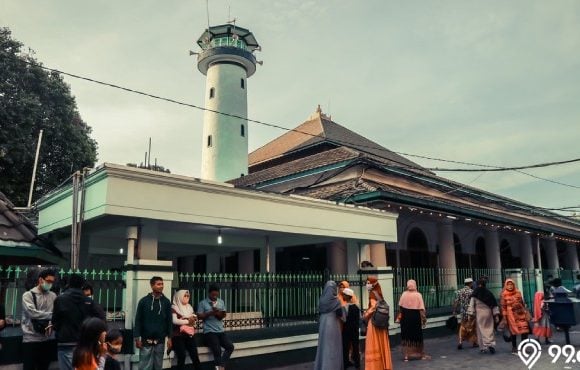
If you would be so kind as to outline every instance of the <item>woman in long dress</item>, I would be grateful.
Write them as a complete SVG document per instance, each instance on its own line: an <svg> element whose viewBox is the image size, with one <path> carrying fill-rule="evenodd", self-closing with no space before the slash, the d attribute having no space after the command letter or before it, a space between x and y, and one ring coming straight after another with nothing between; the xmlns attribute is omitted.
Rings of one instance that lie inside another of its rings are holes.
<svg viewBox="0 0 580 370"><path fill-rule="evenodd" d="M468 309L468 315L472 317L475 316L475 322L477 333L477 337L479 344L480 352L484 353L488 351L492 354L494 354L496 345L494 333L494 323L499 322L499 310L496 298L494 296L486 287L487 279L480 277L477 288L473 292Z"/></svg>
<svg viewBox="0 0 580 370"><path fill-rule="evenodd" d="M366 284L367 289L369 292L369 305L364 315L364 319L367 324L367 330L365 342L365 370L393 370L390 346L389 340L388 329L375 327L372 323L372 317L376 309L377 301L376 295L382 299L383 295L381 288L376 277L368 277Z"/></svg>
<svg viewBox="0 0 580 370"><path fill-rule="evenodd" d="M417 283L413 280L407 281L407 290L403 292L399 301L399 310L401 330L401 342L405 362L412 358L418 358L426 360L431 358L426 354L424 350L423 329L426 323L426 315L424 302L421 294L417 290Z"/></svg>
<svg viewBox="0 0 580 370"><path fill-rule="evenodd" d="M501 326L505 328L506 324L511 333L512 353L517 355L518 349L517 351L516 341L517 335L521 335L521 339L522 341L528 338L529 330L529 322L531 318L529 313L526 308L521 292L517 289L513 280L507 278L504 285L504 289L501 294L500 304L503 317Z"/></svg>
<svg viewBox="0 0 580 370"><path fill-rule="evenodd" d="M314 370L331 370L329 369L343 370L342 337L340 326L340 322L343 315L343 309L337 297L337 284L333 281L328 281L325 286L319 302L319 307L320 319L318 345L314 367Z"/></svg>
<svg viewBox="0 0 580 370"><path fill-rule="evenodd" d="M533 317L535 325L533 329L533 333L539 341L543 336L545 339L545 344L550 344L551 343L550 339L552 335L549 313L547 305L544 301L544 292L536 292L534 299L534 317Z"/></svg>

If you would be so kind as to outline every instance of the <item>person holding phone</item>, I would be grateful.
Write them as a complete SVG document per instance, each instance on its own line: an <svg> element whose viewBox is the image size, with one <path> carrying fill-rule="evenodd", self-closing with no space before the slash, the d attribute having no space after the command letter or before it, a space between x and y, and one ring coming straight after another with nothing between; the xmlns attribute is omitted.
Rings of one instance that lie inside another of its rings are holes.
<svg viewBox="0 0 580 370"><path fill-rule="evenodd" d="M224 301L219 298L219 289L216 285L209 286L208 297L198 303L197 318L204 321L203 330L206 344L213 353L215 368L221 370L225 369L225 364L229 359L234 350L234 345L224 332L224 325L223 321L226 316L226 310ZM223 355L221 351L222 346L224 349Z"/></svg>

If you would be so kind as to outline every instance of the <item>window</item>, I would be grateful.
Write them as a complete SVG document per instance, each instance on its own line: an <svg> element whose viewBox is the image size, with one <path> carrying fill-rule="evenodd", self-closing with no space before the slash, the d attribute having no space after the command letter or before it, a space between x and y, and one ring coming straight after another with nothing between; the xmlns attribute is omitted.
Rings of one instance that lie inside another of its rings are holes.
<svg viewBox="0 0 580 370"><path fill-rule="evenodd" d="M212 137L210 134L207 139L207 145L208 147L212 147Z"/></svg>
<svg viewBox="0 0 580 370"><path fill-rule="evenodd" d="M245 89L245 81L242 77L241 82L241 88L244 89Z"/></svg>
<svg viewBox="0 0 580 370"><path fill-rule="evenodd" d="M244 137L245 137L245 127L242 123L241 128L241 136Z"/></svg>
<svg viewBox="0 0 580 370"><path fill-rule="evenodd" d="M211 99L214 98L215 94L215 88L211 87L213 88L210 88L209 98Z"/></svg>

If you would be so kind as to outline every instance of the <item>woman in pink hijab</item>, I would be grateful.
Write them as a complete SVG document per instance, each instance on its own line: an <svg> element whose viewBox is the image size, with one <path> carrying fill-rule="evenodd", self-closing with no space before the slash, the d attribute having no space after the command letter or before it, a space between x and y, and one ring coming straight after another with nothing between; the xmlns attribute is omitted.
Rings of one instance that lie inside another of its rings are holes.
<svg viewBox="0 0 580 370"><path fill-rule="evenodd" d="M407 281L407 290L403 292L399 301L399 315L396 319L400 322L401 328L401 337L404 361L411 359L418 359L427 360L431 357L425 354L423 340L423 334L422 330L426 324L426 315L424 302L421 294L417 290L417 283L413 280Z"/></svg>

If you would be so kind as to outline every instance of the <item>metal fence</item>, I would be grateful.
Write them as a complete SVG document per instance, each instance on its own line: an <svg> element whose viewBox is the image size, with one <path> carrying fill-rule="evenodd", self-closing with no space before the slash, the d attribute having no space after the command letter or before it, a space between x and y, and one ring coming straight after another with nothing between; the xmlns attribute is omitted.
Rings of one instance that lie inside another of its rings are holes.
<svg viewBox="0 0 580 370"><path fill-rule="evenodd" d="M318 321L318 304L325 282L330 279L337 281L348 280L354 288L360 291L361 281L360 275L332 275L321 272L294 274L269 274L265 273L249 274L196 274L182 273L178 274L180 288L189 290L191 294L191 302L194 306L199 302L207 297L209 285L216 285L220 290L220 296L225 302L228 315L224 321L226 330L252 329L256 328L292 326L315 323ZM198 321L198 327L203 324Z"/></svg>
<svg viewBox="0 0 580 370"><path fill-rule="evenodd" d="M259 328L293 326L316 323L318 319L318 302L325 282L330 279L338 282L347 280L358 297L362 298L366 275L362 270L361 274L341 275L332 275L327 272L319 272L288 274L268 274L264 273L248 274L177 273L178 280L174 285L191 291L191 303L195 306L207 296L209 285L217 285L229 315L224 322L227 330L239 330ZM481 276L488 276L488 287L498 298L506 277L511 270L477 269L393 268L393 303L389 302L396 314L398 310L398 301L406 286L407 279L417 280L418 289L423 296L428 314L435 315L450 313L456 290L464 285L464 278L470 277L476 280ZM121 271L86 271L77 271L94 287L94 300L105 309L109 321L124 321L125 283L125 273ZM34 277L31 282L30 277L36 268L20 266L0 267L0 300L6 308L8 322L14 325L19 325L22 310L21 303L22 294L36 284ZM538 289L536 271L522 269L521 274L523 294L529 308L533 307L533 296ZM576 272L565 270L543 270L544 281L550 276L562 278L564 286L570 289L580 282L576 277ZM61 290L59 282L74 272L61 269L58 273L58 280L54 288L57 293ZM366 308L366 302L360 302L362 308Z"/></svg>
<svg viewBox="0 0 580 370"><path fill-rule="evenodd" d="M123 306L125 294L125 273L121 271L100 271L92 270L76 271L60 269L55 268L57 275L57 279L52 289L58 294L63 289L63 282L66 278L74 273L81 274L93 288L93 298L97 303L101 305L107 314L107 321L120 321L124 320L124 311ZM36 285L38 269L36 266L0 266L0 302L5 306L8 325L19 325L22 313L22 294Z"/></svg>
<svg viewBox="0 0 580 370"><path fill-rule="evenodd" d="M471 277L476 281L480 276L488 276L488 283L487 287L498 299L503 287L503 282L515 269L448 269L426 268L394 268L394 303L398 302L400 297L406 286L406 282L410 279L416 280L419 292L421 292L428 312L445 313L451 312L456 290L464 285L464 278ZM521 288L524 299L529 308L533 310L533 301L535 293L539 290L537 284L537 272L533 269L517 269L521 274L522 284ZM574 286L580 282L577 278L577 272L569 270L542 270L543 280L547 280L550 275L554 278L560 277L565 287L572 290ZM396 313L399 307L394 304Z"/></svg>

